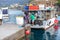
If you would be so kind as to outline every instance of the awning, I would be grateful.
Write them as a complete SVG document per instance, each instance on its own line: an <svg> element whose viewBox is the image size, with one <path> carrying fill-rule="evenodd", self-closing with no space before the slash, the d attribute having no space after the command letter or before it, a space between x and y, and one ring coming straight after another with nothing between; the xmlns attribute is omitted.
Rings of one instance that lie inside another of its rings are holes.
<svg viewBox="0 0 60 40"><path fill-rule="evenodd" d="M34 11L39 10L39 6L29 6L29 11Z"/></svg>

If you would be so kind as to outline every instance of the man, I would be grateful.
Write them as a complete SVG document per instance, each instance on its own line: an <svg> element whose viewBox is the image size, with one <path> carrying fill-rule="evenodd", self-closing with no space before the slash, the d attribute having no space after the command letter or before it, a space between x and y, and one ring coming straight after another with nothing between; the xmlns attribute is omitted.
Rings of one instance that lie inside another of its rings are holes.
<svg viewBox="0 0 60 40"><path fill-rule="evenodd" d="M33 12L31 15L30 13L31 24L34 25L34 22L36 18Z"/></svg>
<svg viewBox="0 0 60 40"><path fill-rule="evenodd" d="M49 15L47 15L46 20L46 26L48 27L45 28L48 39L49 40L53 39L51 37L52 33L53 35L54 30L53 26L54 26L54 22L53 25L51 20L51 19Z"/></svg>
<svg viewBox="0 0 60 40"><path fill-rule="evenodd" d="M28 17L29 17L28 14L25 14L24 20L25 18L25 22L27 25L29 20Z"/></svg>

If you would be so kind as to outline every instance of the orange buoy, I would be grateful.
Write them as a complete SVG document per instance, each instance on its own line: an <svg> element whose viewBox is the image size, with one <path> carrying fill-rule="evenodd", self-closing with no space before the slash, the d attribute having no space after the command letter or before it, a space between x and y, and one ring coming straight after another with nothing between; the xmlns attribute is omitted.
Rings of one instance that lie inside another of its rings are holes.
<svg viewBox="0 0 60 40"><path fill-rule="evenodd" d="M54 27L55 31L58 30L58 25L57 25L55 26Z"/></svg>
<svg viewBox="0 0 60 40"><path fill-rule="evenodd" d="M27 36L28 35L30 34L30 30L26 30L25 32Z"/></svg>

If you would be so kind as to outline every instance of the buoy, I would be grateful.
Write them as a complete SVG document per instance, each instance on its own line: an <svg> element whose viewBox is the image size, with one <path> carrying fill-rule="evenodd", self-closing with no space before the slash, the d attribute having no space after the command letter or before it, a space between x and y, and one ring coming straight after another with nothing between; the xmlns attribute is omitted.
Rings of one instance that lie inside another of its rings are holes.
<svg viewBox="0 0 60 40"><path fill-rule="evenodd" d="M55 25L54 27L55 31L58 30L58 25ZM55 24L58 24L58 20L56 18L54 21Z"/></svg>
<svg viewBox="0 0 60 40"><path fill-rule="evenodd" d="M55 31L58 30L58 25L57 25L55 26L54 27Z"/></svg>
<svg viewBox="0 0 60 40"><path fill-rule="evenodd" d="M29 32L31 31L27 30L25 31L26 35L29 35L31 33Z"/></svg>
<svg viewBox="0 0 60 40"><path fill-rule="evenodd" d="M54 23L58 24L58 20L54 20Z"/></svg>

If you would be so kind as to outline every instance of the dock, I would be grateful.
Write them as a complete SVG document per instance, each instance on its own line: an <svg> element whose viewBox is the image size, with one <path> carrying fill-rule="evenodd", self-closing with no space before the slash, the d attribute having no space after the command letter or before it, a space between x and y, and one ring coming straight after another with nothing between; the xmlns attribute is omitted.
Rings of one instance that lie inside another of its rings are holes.
<svg viewBox="0 0 60 40"><path fill-rule="evenodd" d="M0 40L17 40L25 36L25 28L27 29L27 28L30 29L30 28L26 26L24 29L24 27L19 26L15 24L3 24L1 25L0 26Z"/></svg>

